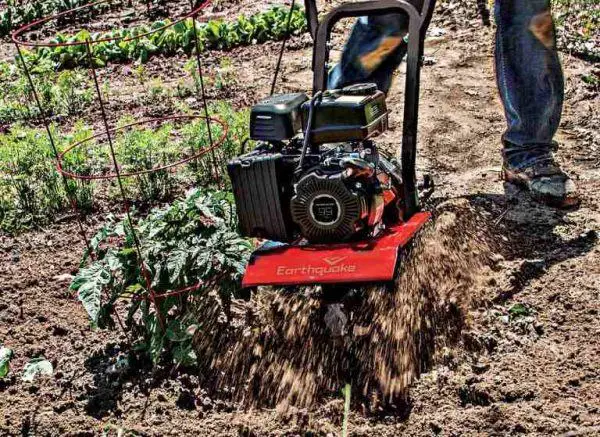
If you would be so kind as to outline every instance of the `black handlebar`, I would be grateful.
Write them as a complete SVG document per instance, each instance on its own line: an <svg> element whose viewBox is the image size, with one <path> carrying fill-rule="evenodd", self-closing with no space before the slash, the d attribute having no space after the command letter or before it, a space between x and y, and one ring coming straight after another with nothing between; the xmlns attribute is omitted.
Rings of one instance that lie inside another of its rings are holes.
<svg viewBox="0 0 600 437"><path fill-rule="evenodd" d="M418 195L416 185L416 147L421 60L423 55L425 35L432 16L435 0L372 0L343 4L329 12L319 23L316 0L305 0L305 5L309 31L314 40L313 63L313 94L327 89L329 51L328 43L333 26L343 18L379 15L402 12L406 13L409 18L407 62L401 159L403 186L404 184L405 214L407 219L419 210ZM418 34L417 38L409 37Z"/></svg>
<svg viewBox="0 0 600 437"><path fill-rule="evenodd" d="M316 35L318 24L318 9L316 4L316 0L305 0L305 13L307 18L308 30L314 41L315 37L316 39Z"/></svg>

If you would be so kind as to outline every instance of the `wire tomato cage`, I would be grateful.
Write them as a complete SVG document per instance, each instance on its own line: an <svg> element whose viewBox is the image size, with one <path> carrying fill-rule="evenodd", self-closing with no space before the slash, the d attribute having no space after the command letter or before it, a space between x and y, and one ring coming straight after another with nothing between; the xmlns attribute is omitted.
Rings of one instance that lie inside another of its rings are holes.
<svg viewBox="0 0 600 437"><path fill-rule="evenodd" d="M140 293L128 297L137 300L149 300L154 306L161 329L165 330L165 321L159 307L160 301L170 296L179 296L199 290L204 284L200 282L192 286L159 293L154 290L150 274L144 260L141 243L134 227L130 209L130 203L124 188L123 179L164 171L175 171L184 164L198 160L210 153L213 176L220 189L221 183L215 152L226 140L228 133L228 125L218 118L209 115L198 35L196 24L199 14L210 4L210 0L201 0L197 5L191 0L190 11L183 16L157 28L135 35L100 37L96 39L89 37L84 41L77 41L72 38L64 42L42 41L29 41L25 38L27 34L40 26L83 11L90 10L102 4L110 4L110 0L99 0L36 20L19 28L11 34L11 39L15 46L32 94L33 99L39 111L41 121L44 127L54 156L56 168L60 174L68 200L76 218L79 233L91 257L95 256L85 229L83 216L77 205L75 194L68 187L68 180L116 180L125 215L130 229L146 289L144 294ZM106 108L107 100L102 94L98 80L97 69L93 56L93 48L95 44L111 42L128 42L141 39L162 32L191 18L192 22L195 53L203 111L203 115L175 115L137 121L118 127L110 127ZM35 49L64 47L85 46L87 69L93 81L97 104L100 111L103 131L76 142L59 152L50 126L50 122L42 104L22 48L27 47ZM123 171L118 161L114 143L114 135L124 130L138 126L159 125L169 122L181 122L191 120L205 120L209 145L199 150L193 150L191 154L169 163L138 171ZM109 150L112 172L86 175L65 169L65 159L77 149L100 138L104 138ZM221 129L221 136L215 140L211 128L212 124L220 125ZM120 326L125 332L125 328L116 310L114 311Z"/></svg>

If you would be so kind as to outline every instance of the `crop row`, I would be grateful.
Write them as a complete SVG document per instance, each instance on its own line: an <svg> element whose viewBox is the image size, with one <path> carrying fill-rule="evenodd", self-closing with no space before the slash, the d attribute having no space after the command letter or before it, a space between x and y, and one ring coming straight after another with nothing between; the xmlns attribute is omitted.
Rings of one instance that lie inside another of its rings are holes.
<svg viewBox="0 0 600 437"><path fill-rule="evenodd" d="M67 70L59 72L55 72L52 66L46 63L37 65L33 75L37 93L48 116L71 116L80 114L93 100L92 88L88 84L89 80L81 70ZM0 62L0 85L2 89L0 96L0 125L5 125L18 121L27 121L37 119L40 115L37 106L31 103L34 101L31 88L25 76L14 63Z"/></svg>
<svg viewBox="0 0 600 437"><path fill-rule="evenodd" d="M75 198L79 209L84 212L103 208L108 205L99 204L95 198L107 199L109 204L117 202L119 193L115 184L82 180L68 180L68 193L55 166L55 158L44 130L16 125L5 135L0 135L0 231L11 232L40 225L69 210L68 194ZM202 119L182 124L167 123L153 129L142 126L122 131L114 137L117 158L123 172L133 172L152 168L174 162L209 145L206 124ZM145 206L169 199L192 183L202 186L214 185L211 164L208 157L191 163L179 172L164 170L140 176L125 178L124 185L128 197L136 200L137 204ZM91 141L67 154L63 166L68 171L84 175L105 174L111 171L111 160L105 143ZM221 164L220 175L224 175L224 163L239 150L239 138L245 138L247 126L247 111L237 112L226 104L216 103L211 109L230 126L229 134L221 148L217 152L217 160ZM79 122L70 132L62 133L53 127L54 136L59 150L64 150L67 146L90 136L93 130ZM213 138L220 138L222 127L213 123L211 127ZM133 120L123 118L121 125Z"/></svg>
<svg viewBox="0 0 600 437"><path fill-rule="evenodd" d="M90 2L90 0L43 0L32 2L18 2L14 0L8 0L6 6L0 13L0 37L9 35L11 31L15 30L21 26L50 15L54 15L68 10L82 6ZM99 11L110 7L109 3L102 3L90 9L90 13ZM63 20L70 18L66 17Z"/></svg>
<svg viewBox="0 0 600 437"><path fill-rule="evenodd" d="M90 41L102 41L92 44L92 52L95 64L101 67L109 63L137 61L143 63L155 55L171 56L180 53L190 53L194 50L197 33L199 50L216 49L230 49L237 46L261 43L271 40L279 40L285 35L289 10L281 7L275 7L267 11L258 13L248 17L241 16L232 22L213 20L203 23L190 19L184 20L162 30L137 38L133 38L164 27L170 24L169 20L156 21L150 25L142 25L127 29L117 30L105 33L90 33L84 30L72 36L59 34L50 41L54 43L70 43ZM88 64L85 43L71 46L46 47L38 48L28 55L29 60L34 62L38 61L49 60L58 68L70 68ZM303 10L295 7L290 24L290 32L297 35L307 28ZM113 39L109 41L100 40Z"/></svg>

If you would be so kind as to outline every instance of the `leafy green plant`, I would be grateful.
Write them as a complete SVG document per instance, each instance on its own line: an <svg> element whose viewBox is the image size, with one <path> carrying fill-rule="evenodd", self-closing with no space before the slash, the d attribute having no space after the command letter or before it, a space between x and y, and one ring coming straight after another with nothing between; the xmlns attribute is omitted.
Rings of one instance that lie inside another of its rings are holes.
<svg viewBox="0 0 600 437"><path fill-rule="evenodd" d="M70 199L75 199L79 210L85 213L95 208L94 195L101 187L105 198L112 202L119 200L121 195L114 184L112 188L91 180L67 179L67 190L55 166L55 158L45 131L16 124L7 134L0 136L0 230L12 232L46 223L58 214L70 208ZM139 125L124 129L113 136L117 159L123 173L132 173L168 165L210 146L205 119L194 119L180 123L166 123L159 127ZM123 179L127 197L145 209L159 202L171 199L193 183L208 187L216 186L212 170L212 153L207 153L202 157L175 171L166 169ZM113 172L112 160L105 139L96 139L84 143L70 151L63 159L63 169L84 176ZM247 137L249 111L236 111L227 103L217 102L209 108L211 113L215 113L229 125L229 132L221 147L215 151L222 181L227 183L225 166L228 159L238 154L240 141ZM79 121L70 132L60 132L53 126L52 131L59 153L68 146L90 137L95 131ZM216 141L222 134L222 127L216 123L211 123L212 138ZM122 126L132 122L132 118L124 118L118 123Z"/></svg>
<svg viewBox="0 0 600 437"><path fill-rule="evenodd" d="M52 376L54 371L52 364L42 357L32 359L25 365L21 379L26 382L33 382L35 378L39 375L43 375Z"/></svg>
<svg viewBox="0 0 600 437"><path fill-rule="evenodd" d="M93 99L92 89L88 79L82 71L69 71L55 72L50 63L46 62L36 65L31 74L43 108L47 116L63 116L80 114ZM0 61L0 81L3 91L0 95L0 123L9 123L17 121L25 121L36 120L40 115L39 110L35 104L31 88L24 74L15 64Z"/></svg>
<svg viewBox="0 0 600 437"><path fill-rule="evenodd" d="M87 82L81 72L67 71L63 71L58 74L55 84L52 88L51 106L55 107L54 112L70 115L74 115L82 112L85 107L93 100L92 87Z"/></svg>
<svg viewBox="0 0 600 437"><path fill-rule="evenodd" d="M510 307L508 311L510 319L512 320L517 319L521 317L526 317L530 315L531 311L529 307L524 304L520 303L516 303Z"/></svg>
<svg viewBox="0 0 600 437"><path fill-rule="evenodd" d="M182 155L179 145L172 137L174 127L170 124L166 124L155 130L150 130L139 126L128 130L117 137L116 150L124 172L134 172L142 170L148 170L160 165L166 165L175 161ZM133 188L133 192L130 191L129 195L145 202L165 199L174 191L177 180L176 175L166 170L160 170L132 178L126 181L127 187Z"/></svg>
<svg viewBox="0 0 600 437"><path fill-rule="evenodd" d="M214 81L215 87L219 90L227 89L232 85L236 83L237 79L235 70L232 65L231 59L227 57L221 58L219 67L215 75Z"/></svg>
<svg viewBox="0 0 600 437"><path fill-rule="evenodd" d="M70 193L65 192L65 186L55 166L55 157L46 134L44 130L16 125L7 134L0 136L0 191L0 229L11 232L23 228L28 228L45 222L58 213L70 207L69 193L76 202L81 211L91 210L94 184L88 181L69 181L67 186ZM52 127L53 134L59 149L70 142L89 134L90 130L78 125L73 132L61 135ZM92 169L86 168L89 161L83 153L73 153L66 161L70 169L75 168L83 172L91 173Z"/></svg>
<svg viewBox="0 0 600 437"><path fill-rule="evenodd" d="M6 347L0 345L0 379L6 377L10 370L10 361L13 356L13 351Z"/></svg>
<svg viewBox="0 0 600 437"><path fill-rule="evenodd" d="M197 330L197 317L189 310L216 291L223 299L228 299L236 290L252 247L249 241L241 238L234 232L235 216L231 193L193 190L182 200L177 200L170 206L152 211L149 216L134 224L144 265L142 270L131 226L127 221L110 220L91 241L91 247L97 256L92 263L81 268L71 284L71 289L76 291L93 324L101 328L114 327L115 308L117 300L124 299L127 303L127 316L124 323L135 342L136 349L150 355L156 363L164 354L180 365L193 365L196 359L191 340L202 333ZM190 292L172 295L171 291L191 287ZM156 294L153 305L149 286Z"/></svg>
<svg viewBox="0 0 600 437"><path fill-rule="evenodd" d="M228 125L228 134L221 146L214 151L220 178L225 185L229 184L226 167L228 161L239 154L242 142L248 138L249 132L249 119L250 113L248 109L237 111L227 103L221 102L216 102L209 106L210 114L215 114ZM203 119L185 126L182 130L182 144L187 148L198 150L209 146L206 123ZM201 186L214 185L213 157L212 153L207 153L197 162L192 165L195 175L196 182ZM211 130L215 140L222 135L222 127L215 123L211 123Z"/></svg>
<svg viewBox="0 0 600 437"><path fill-rule="evenodd" d="M7 0L5 5L0 13L0 37L7 36L12 31L23 25L27 24L46 16L52 15L87 4L90 0L45 0L33 2L24 2L16 0ZM87 10L87 14L96 13L111 8L110 2L95 5ZM72 20L74 16L61 17L61 22L68 20Z"/></svg>
<svg viewBox="0 0 600 437"><path fill-rule="evenodd" d="M195 48L195 40L194 25L198 36L198 46L201 51L209 49L226 50L237 46L261 43L270 40L279 40L285 35L288 11L280 7L275 7L267 11L258 13L249 17L241 16L233 22L226 22L219 20L213 20L202 24L189 18L166 29L138 39L127 40L127 39L169 25L169 20L157 21L149 25L143 25L127 29L116 30L108 33L93 33L83 30L72 36L59 34L50 41L54 44L93 41L114 38L118 39L91 44L94 64L101 67L109 63L134 61L145 63L154 55L170 56L180 52L191 53ZM70 68L89 64L85 44L66 46L43 47L31 52L27 52L27 57L32 63L50 61L58 68ZM298 34L306 30L305 16L301 9L295 8L289 28L293 34Z"/></svg>

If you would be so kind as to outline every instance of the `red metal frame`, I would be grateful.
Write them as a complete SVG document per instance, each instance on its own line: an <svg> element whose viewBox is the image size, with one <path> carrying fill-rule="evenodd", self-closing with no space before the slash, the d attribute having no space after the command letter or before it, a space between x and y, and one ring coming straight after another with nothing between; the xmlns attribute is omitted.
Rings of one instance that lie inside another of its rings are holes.
<svg viewBox="0 0 600 437"><path fill-rule="evenodd" d="M254 253L245 273L242 284L243 288L267 285L294 285L358 283L393 281L397 266L399 250L408 244L431 217L430 212L421 212L415 214L406 222L389 227L382 236L364 241L326 245L292 245L265 251L258 251Z"/></svg>
<svg viewBox="0 0 600 437"><path fill-rule="evenodd" d="M120 187L124 208L128 221L132 223L129 202L122 188L122 178L142 175L168 169L173 170L186 163L199 158L208 152L213 153L213 164L215 168L215 176L220 184L213 152L223 144L228 134L228 125L217 118L210 117L203 85L201 62L197 48L196 55L200 79L202 84L202 97L205 115L180 115L139 121L119 128L109 128L105 110L105 106L99 86L95 66L93 62L91 46L94 44L113 41L132 41L163 31L189 18L198 21L198 13L210 4L210 0L205 0L188 14L161 27L138 35L126 37L117 36L101 38L97 40L75 41L60 43L55 43L44 41L24 41L26 32L37 26L78 11L106 2L106 0L97 0L82 6L34 21L19 28L10 35L15 45L38 108L55 156L56 166L62 177L66 192L69 193L67 179L95 180L116 179ZM104 131L71 145L60 154L56 148L48 119L38 97L37 91L20 46L25 46L37 48L50 47L85 46L88 58L89 69L92 75L104 126ZM192 119L205 119L207 126L207 132L211 145L175 162L145 170L122 174L113 149L112 133L137 125L162 122L171 120ZM66 171L62 168L64 156L78 146L99 137L106 137L112 156L114 167L114 173L90 175L82 175ZM195 285L158 294L153 288L151 279L145 265L137 236L133 227L132 231L139 259L141 271L146 283L145 293L133 296L130 298L149 300L157 307L157 300L194 292L204 285L201 281ZM76 201L70 197L72 208L76 212L81 235L91 256L94 257ZM222 136L215 142L212 138L210 124L211 120L222 127ZM156 311L162 331L166 328L159 311ZM119 315L115 312L121 328L125 331ZM199 47L194 25L195 47Z"/></svg>

